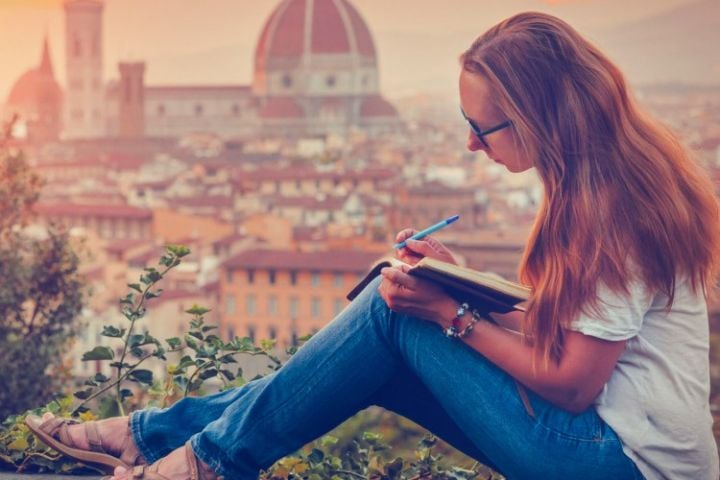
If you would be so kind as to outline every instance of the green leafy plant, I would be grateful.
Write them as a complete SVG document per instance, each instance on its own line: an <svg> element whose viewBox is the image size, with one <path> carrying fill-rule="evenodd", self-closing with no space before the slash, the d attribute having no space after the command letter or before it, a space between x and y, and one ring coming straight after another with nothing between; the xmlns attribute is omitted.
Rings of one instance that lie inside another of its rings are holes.
<svg viewBox="0 0 720 480"><path fill-rule="evenodd" d="M0 427L0 465L20 471L34 471L64 473L88 472L92 469L54 452L36 439L22 422L27 414L41 415L48 411L58 416L74 416L81 422L101 418L102 405L111 404L121 415L134 406L128 399L151 397L164 407L185 396L202 393L205 383L214 379L213 388L224 389L244 384L243 371L238 366L237 355L260 355L267 358L269 371L280 369L283 362L277 355L274 340L262 340L258 347L248 338L234 338L226 342L214 333L216 326L205 324L206 307L194 306L185 312L190 315L188 332L182 338L176 337L158 340L146 330L139 331L139 322L146 316L148 302L163 294L157 284L191 252L185 247L171 244L159 260L160 268L146 267L137 283L128 285L129 293L120 300L123 324L103 326L102 335L109 344L98 345L83 354L82 360L106 363L113 373L110 377L100 373L88 378L72 397L60 397L44 407L7 418ZM441 454L435 453L436 439L430 436L421 439L408 460L391 454L391 450L380 433L363 430L363 426L374 424L366 412L362 412L349 432L350 440L331 435L320 438L293 455L283 458L258 477L264 480L326 480L359 479L378 480L461 479L500 478L476 462L466 468L444 465ZM144 363L151 359L165 363L165 379L156 379ZM287 355L295 354L296 346L285 351ZM404 431L407 427L393 426L393 431ZM170 356L178 357L174 363L169 360Z"/></svg>

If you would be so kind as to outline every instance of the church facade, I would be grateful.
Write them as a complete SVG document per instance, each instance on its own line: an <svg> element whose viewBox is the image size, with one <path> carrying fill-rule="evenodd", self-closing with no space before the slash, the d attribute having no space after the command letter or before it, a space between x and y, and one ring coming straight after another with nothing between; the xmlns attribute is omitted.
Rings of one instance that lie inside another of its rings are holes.
<svg viewBox="0 0 720 480"><path fill-rule="evenodd" d="M65 91L60 92L54 77L43 84L53 83L62 108L55 106L55 130L39 132L39 136L47 140L58 138L73 139L112 137L132 138L151 137L180 137L193 134L210 134L225 139L241 139L259 136L286 137L345 135L357 131L376 133L397 130L401 125L397 111L380 93L376 48L370 31L359 13L348 0L282 0L265 22L256 45L253 79L251 85L146 85L145 69L153 67L142 62L122 62L118 64L118 77L108 82L103 81L102 34L103 0L67 0L64 4L66 35L65 44L67 79ZM6 113L15 111L23 118L37 117L32 105L44 104L39 100L28 102L27 98L40 96L36 80L31 85L27 73L16 82L6 105ZM52 72L49 49L46 42L41 67L30 72ZM26 98L22 108L15 99L19 97Z"/></svg>

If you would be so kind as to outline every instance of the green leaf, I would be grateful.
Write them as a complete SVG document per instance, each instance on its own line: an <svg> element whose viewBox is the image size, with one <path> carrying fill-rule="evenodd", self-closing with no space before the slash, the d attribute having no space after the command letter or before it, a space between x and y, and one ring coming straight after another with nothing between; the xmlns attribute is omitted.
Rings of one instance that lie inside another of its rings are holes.
<svg viewBox="0 0 720 480"><path fill-rule="evenodd" d="M171 349L175 349L179 347L181 344L181 340L177 337L173 337L165 340Z"/></svg>
<svg viewBox="0 0 720 480"><path fill-rule="evenodd" d="M200 340L203 340L204 338L203 334L200 332L192 331L187 334L190 335Z"/></svg>
<svg viewBox="0 0 720 480"><path fill-rule="evenodd" d="M211 311L211 309L210 309L196 305L194 305L189 309L184 312L190 314L192 315L201 316L202 316Z"/></svg>
<svg viewBox="0 0 720 480"><path fill-rule="evenodd" d="M188 381L187 377L179 375L173 376L173 380L176 386L180 389L184 391L188 383Z"/></svg>
<svg viewBox="0 0 720 480"><path fill-rule="evenodd" d="M217 376L218 372L219 371L213 368L212 369L208 369L201 372L198 376L200 379L205 380Z"/></svg>
<svg viewBox="0 0 720 480"><path fill-rule="evenodd" d="M91 388L86 388L88 389L81 390L73 393L74 396L79 399L82 400L89 398L93 391L93 389Z"/></svg>
<svg viewBox="0 0 720 480"><path fill-rule="evenodd" d="M231 354L226 354L222 356L218 359L220 362L225 364L230 363L237 363L237 361L234 357L234 353L229 353Z"/></svg>
<svg viewBox="0 0 720 480"><path fill-rule="evenodd" d="M125 333L127 329L119 329L113 326L103 326L103 329L100 335L113 338L121 338Z"/></svg>
<svg viewBox="0 0 720 480"><path fill-rule="evenodd" d="M187 367L195 365L194 360L189 356L187 355L182 357L178 366L178 368L183 369L187 368Z"/></svg>
<svg viewBox="0 0 720 480"><path fill-rule="evenodd" d="M29 449L29 445L25 437L18 437L6 446L9 450L18 451L25 451Z"/></svg>
<svg viewBox="0 0 720 480"><path fill-rule="evenodd" d="M140 293L143 291L139 283L133 283L131 284L127 284L128 287Z"/></svg>
<svg viewBox="0 0 720 480"><path fill-rule="evenodd" d="M325 457L325 455L323 451L316 448L313 448L312 452L307 457L309 462L313 464L318 464L322 462Z"/></svg>
<svg viewBox="0 0 720 480"><path fill-rule="evenodd" d="M101 373L96 373L95 377L94 375L94 380L99 383L103 383L108 381L110 379Z"/></svg>
<svg viewBox="0 0 720 480"><path fill-rule="evenodd" d="M198 349L198 345L197 343L191 336L187 335L185 337L186 344L188 345L189 349L190 348L197 351Z"/></svg>
<svg viewBox="0 0 720 480"><path fill-rule="evenodd" d="M320 445L323 447L329 447L337 444L339 440L338 438L331 435L324 435L320 440Z"/></svg>
<svg viewBox="0 0 720 480"><path fill-rule="evenodd" d="M149 370L140 369L132 371L129 375L129 378L144 384L152 385L153 379L153 373Z"/></svg>
<svg viewBox="0 0 720 480"><path fill-rule="evenodd" d="M235 379L235 375L230 371L225 369L220 370L220 371L225 378L230 381L232 381Z"/></svg>
<svg viewBox="0 0 720 480"><path fill-rule="evenodd" d="M186 246L177 244L170 244L165 247L167 252L172 255L179 258L185 257L191 253L191 249Z"/></svg>
<svg viewBox="0 0 720 480"><path fill-rule="evenodd" d="M121 401L124 401L125 398L132 397L133 395L132 391L128 389L122 389L120 392L120 397Z"/></svg>
<svg viewBox="0 0 720 480"><path fill-rule="evenodd" d="M93 350L84 353L82 357L82 361L103 360L111 360L114 358L114 354L112 350L108 347L104 346L96 346Z"/></svg>

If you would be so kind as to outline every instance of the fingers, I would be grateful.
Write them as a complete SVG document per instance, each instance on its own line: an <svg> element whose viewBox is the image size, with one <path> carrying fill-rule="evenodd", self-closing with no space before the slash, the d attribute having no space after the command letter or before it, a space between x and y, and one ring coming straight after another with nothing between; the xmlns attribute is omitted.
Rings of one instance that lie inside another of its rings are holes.
<svg viewBox="0 0 720 480"><path fill-rule="evenodd" d="M381 273L385 279L398 286L410 289L414 289L416 285L417 280L406 273L409 267L403 266L400 268L386 267L381 270Z"/></svg>
<svg viewBox="0 0 720 480"><path fill-rule="evenodd" d="M417 233L417 230L410 228L406 228L399 232L396 236L396 243L399 243L405 240L413 235Z"/></svg>

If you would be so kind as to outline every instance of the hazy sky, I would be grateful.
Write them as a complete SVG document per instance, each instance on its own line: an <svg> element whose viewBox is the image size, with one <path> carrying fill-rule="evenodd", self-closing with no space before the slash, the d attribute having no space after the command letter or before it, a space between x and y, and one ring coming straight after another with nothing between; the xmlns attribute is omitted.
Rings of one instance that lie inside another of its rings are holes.
<svg viewBox="0 0 720 480"><path fill-rule="evenodd" d="M480 33L501 19L523 10L541 10L560 16L591 38L598 32L669 10L693 0L351 0L366 20L373 35L379 55L382 88L390 97L410 94L419 90L454 91L458 54ZM148 84L249 83L256 41L265 20L281 0L106 0L104 54L106 79L117 77L117 61L142 59L147 62L146 79ZM42 38L46 31L49 35L56 76L64 85L64 30L61 0L0 0L0 103L4 102L15 78L39 62Z"/></svg>

